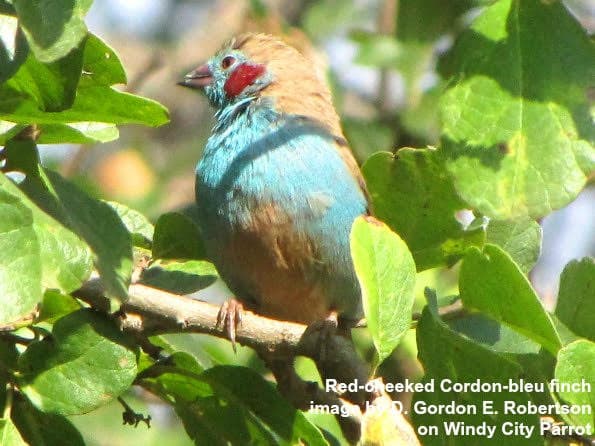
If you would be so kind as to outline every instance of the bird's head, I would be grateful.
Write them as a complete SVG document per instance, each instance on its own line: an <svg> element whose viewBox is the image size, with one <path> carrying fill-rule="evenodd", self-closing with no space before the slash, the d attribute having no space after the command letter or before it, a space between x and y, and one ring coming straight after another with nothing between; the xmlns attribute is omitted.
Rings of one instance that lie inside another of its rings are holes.
<svg viewBox="0 0 595 446"><path fill-rule="evenodd" d="M262 35L247 34L233 39L229 42L203 65L198 67L186 75L180 85L197 89L203 89L211 103L218 109L250 97L255 97L273 81L273 76L266 61L256 53L250 51L255 42L251 45L247 43L253 40L258 36L262 38Z"/></svg>
<svg viewBox="0 0 595 446"><path fill-rule="evenodd" d="M312 62L296 49L272 35L247 33L232 39L205 64L188 73L180 84L187 87L204 90L211 103L219 110L247 99L267 98L268 102L278 112L290 115L307 116L319 122L338 138L342 136L338 117L332 103L330 91L322 73Z"/></svg>

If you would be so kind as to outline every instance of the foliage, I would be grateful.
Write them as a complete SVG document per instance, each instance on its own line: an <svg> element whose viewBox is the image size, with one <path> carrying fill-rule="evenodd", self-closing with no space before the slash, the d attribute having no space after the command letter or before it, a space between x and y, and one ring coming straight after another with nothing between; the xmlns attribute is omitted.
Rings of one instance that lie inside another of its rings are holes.
<svg viewBox="0 0 595 446"><path fill-rule="evenodd" d="M351 250L356 273L359 279L362 292L362 300L366 315L367 325L374 342L378 356L376 363L384 361L393 351L404 334L409 329L414 296L413 292L415 281L415 265L412 257L404 242L384 224L371 217L366 219L360 217L354 222L351 237Z"/></svg>
<svg viewBox="0 0 595 446"><path fill-rule="evenodd" d="M351 251L362 291L375 368L389 357L411 327L416 274L435 267L445 270L459 263L458 288L464 310L456 320L441 320L438 303L454 300L426 289L427 302L416 325L417 347L425 373L422 383L443 379L503 383L523 377L534 382L588 382L595 387L594 260L572 261L563 272L555 314L546 311L527 277L540 252L541 229L536 220L572 201L594 174L595 154L590 84L595 77L595 51L591 40L562 3L533 0L460 1L400 0L394 34L353 33L359 63L380 69L396 69L403 75L406 106L371 124L345 119L346 131L361 155L410 140L421 146L368 155L362 167L378 219L358 219L351 230ZM254 367L240 367L204 339L190 350L164 338L151 339L170 356L158 362L141 352L136 339L117 329L109 315L91 310L72 295L96 271L115 309L126 298L133 271L133 258L152 253L152 264L140 276L141 283L184 295L212 286L219 274L206 259L199 231L190 214L170 212L159 216L154 226L144 214L119 203L103 201L40 163L37 144L96 143L118 139L118 124L138 124L155 127L168 122L168 112L161 104L114 87L127 81L117 53L86 28L85 17L92 0L45 2L0 0L0 142L4 147L0 154L0 411L0 444L84 444L83 438L68 417L100 408L137 384L172 406L195 444L294 444L299 440L311 445L333 443L341 434L291 406ZM587 404L595 410L593 394L547 390L543 392L462 393L416 392L413 403L481 405L486 398L501 406L503 401ZM321 37L324 29L358 17L352 2L313 2L300 24L315 37ZM412 414L415 427L457 420L472 424L512 421L538 425L538 416ZM433 437L423 438L424 445L478 445L476 437ZM538 431L527 438L498 435L494 444L543 444ZM564 415L557 420L577 426L593 423L592 415ZM420 78L434 64L441 78L431 88L423 85ZM475 219L466 226L457 218L462 210L471 210ZM444 38L457 38L451 48L437 50ZM262 15L267 8L255 1Z"/></svg>

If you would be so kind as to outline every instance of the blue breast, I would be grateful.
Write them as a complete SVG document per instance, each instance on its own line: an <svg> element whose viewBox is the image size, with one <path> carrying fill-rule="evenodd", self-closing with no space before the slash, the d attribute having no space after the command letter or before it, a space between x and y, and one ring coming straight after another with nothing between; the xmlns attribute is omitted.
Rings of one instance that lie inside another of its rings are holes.
<svg viewBox="0 0 595 446"><path fill-rule="evenodd" d="M349 250L349 233L353 219L366 212L367 204L363 192L343 162L334 139L327 131L306 118L282 116L270 107L257 101L236 104L233 109L224 109L218 116L218 123L206 146L203 156L197 167L196 187L199 220L207 248L219 269L224 270L225 259L218 254L231 238L242 232L262 203L271 203L292 222L292 230L307 237L316 244L317 262L328 265L323 279L331 306L343 307L346 317L356 318L361 316L359 289L353 270ZM241 288L241 284L227 283L232 288ZM314 277L306 271L304 277ZM233 277L222 277L226 282Z"/></svg>

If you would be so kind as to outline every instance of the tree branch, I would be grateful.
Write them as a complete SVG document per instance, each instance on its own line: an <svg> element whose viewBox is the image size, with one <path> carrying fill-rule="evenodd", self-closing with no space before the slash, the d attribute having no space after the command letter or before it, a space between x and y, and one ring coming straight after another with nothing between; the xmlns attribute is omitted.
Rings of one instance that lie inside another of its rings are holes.
<svg viewBox="0 0 595 446"><path fill-rule="evenodd" d="M329 330L329 325L323 321L309 325L271 319L246 311L236 334L236 342L254 349L274 375L280 393L297 408L307 410L311 404L329 406L357 405L362 408L375 397L362 391L350 394L336 395L300 378L293 367L293 359L297 356L305 356L314 360L323 379L332 378L344 383L354 382L365 383L370 377L370 369L357 353L349 336L339 330ZM117 317L122 329L136 336L141 347L149 354L156 357L158 351L148 340L148 336L166 333L200 333L226 338L223 328L217 325L218 306L181 295L171 293L137 283L129 286L129 297L112 316ZM102 312L110 314L110 305L99 278L93 278L73 294ZM358 411L351 408L348 412L355 414L349 417L337 417L344 434L350 442L356 442L361 432L361 415L356 415ZM440 310L443 317L458 317L464 314L460 301Z"/></svg>
<svg viewBox="0 0 595 446"><path fill-rule="evenodd" d="M123 329L148 336L166 333L180 333L184 332L208 334L227 339L223 329L216 324L219 307L209 303L140 284L132 284L129 289L129 298L121 305L120 322ZM236 339L241 345L248 346L260 353L270 355L308 356L316 360L320 355L315 349L319 327L311 327L306 337L307 326L299 323L277 320L258 315L249 311L245 311L241 323L237 330ZM72 294L102 312L109 312L110 307L99 278L93 278L87 282L78 290ZM467 314L460 301L439 309L442 319L458 318ZM327 362L335 356L343 354L346 345L344 336L336 335L335 349L330 358L326 358ZM413 314L414 324L419 318L420 314ZM362 324L357 327L366 326Z"/></svg>
<svg viewBox="0 0 595 446"><path fill-rule="evenodd" d="M140 284L130 286L128 299L122 306L122 327L127 330L141 332L147 336L161 333L184 332L202 333L227 338L222 329L216 325L219 307L214 305L184 296L177 295ZM257 351L288 354L296 350L306 329L305 325L289 322L274 320L246 311L243 315L241 326L237 330L236 339L238 343L251 347Z"/></svg>
<svg viewBox="0 0 595 446"><path fill-rule="evenodd" d="M339 406L348 404L337 395L326 392L316 384L303 381L293 369L293 359L299 355L314 359L323 378L333 378L340 382L351 382L355 380L365 384L369 377L369 368L357 353L351 340L339 331L329 333L326 324L313 324L308 327L302 324L271 319L246 311L236 334L236 342L253 348L264 361L275 377L280 393L299 409L307 409L310 403ZM129 289L129 297L113 315L117 316L122 329L136 335L144 349L148 336L166 333L201 333L226 338L223 328L217 326L218 306L184 296L177 295L140 284L132 284ZM93 278L73 294L98 310L109 313L109 303L104 295L99 278ZM346 437L354 443L360 435L360 421L356 416L338 420ZM363 392L341 395L352 403L363 406L368 396Z"/></svg>

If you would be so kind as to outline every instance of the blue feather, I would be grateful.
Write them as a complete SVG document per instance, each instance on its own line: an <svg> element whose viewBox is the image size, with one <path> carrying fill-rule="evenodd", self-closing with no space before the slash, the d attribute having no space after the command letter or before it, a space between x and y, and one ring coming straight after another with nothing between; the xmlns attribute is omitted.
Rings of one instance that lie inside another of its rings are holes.
<svg viewBox="0 0 595 446"><path fill-rule="evenodd" d="M275 111L268 99L247 98L221 109L217 114L217 122L197 168L196 190L200 223L208 250L223 278L238 297L258 309L268 302L270 316L310 322L325 316L319 313L336 310L346 319L361 318L360 290L354 273L349 250L349 234L353 219L366 212L366 197L341 156L335 138L317 123L303 117L284 115ZM263 246L274 244L280 237L284 240L299 240L312 246L312 251L297 245L284 255L291 262L267 262L263 253L254 248L262 246L263 250L286 249L288 247ZM303 303L283 300L292 286L305 295L312 289L312 295L324 301L310 306L306 298ZM268 281L266 271L254 277L254 265L271 268L272 282L285 278L303 283L260 284L255 281ZM270 231L286 231L292 234L276 234L277 239L271 238ZM268 209L267 218L258 215ZM239 246L250 247L239 253ZM258 295L266 292L274 296Z"/></svg>

